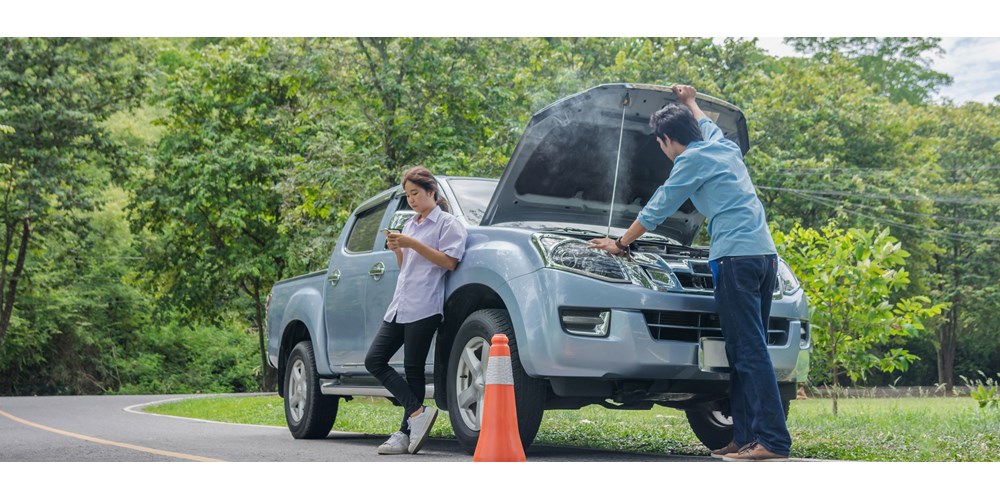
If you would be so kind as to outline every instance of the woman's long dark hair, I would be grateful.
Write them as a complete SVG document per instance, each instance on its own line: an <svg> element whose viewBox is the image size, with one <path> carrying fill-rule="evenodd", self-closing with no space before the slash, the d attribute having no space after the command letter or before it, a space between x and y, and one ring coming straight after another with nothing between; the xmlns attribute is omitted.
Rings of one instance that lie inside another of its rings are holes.
<svg viewBox="0 0 1000 500"><path fill-rule="evenodd" d="M450 212L450 207L446 199L440 193L440 189L436 180L433 175L427 168L420 166L416 166L407 170L403 175L401 185L408 181L418 186L428 192L432 192L437 205L445 212Z"/></svg>

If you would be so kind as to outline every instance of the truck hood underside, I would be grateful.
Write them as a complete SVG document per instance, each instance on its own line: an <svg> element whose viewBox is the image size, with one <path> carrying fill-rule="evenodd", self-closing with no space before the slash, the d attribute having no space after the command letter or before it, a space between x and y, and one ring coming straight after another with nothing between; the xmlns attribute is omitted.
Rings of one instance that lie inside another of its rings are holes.
<svg viewBox="0 0 1000 500"><path fill-rule="evenodd" d="M666 180L673 165L660 149L648 123L651 113L677 100L669 87L628 84L610 84L593 88L558 101L535 114L526 128L503 174L482 222L486 225L528 220L586 224L603 227L608 227L612 193L615 192L611 228L627 228L660 185ZM745 120L741 111L730 104L699 94L698 104L745 153L749 147ZM674 239L684 245L691 245L705 218L687 201L678 212L669 217L652 232ZM618 168L617 187L615 176L616 164Z"/></svg>

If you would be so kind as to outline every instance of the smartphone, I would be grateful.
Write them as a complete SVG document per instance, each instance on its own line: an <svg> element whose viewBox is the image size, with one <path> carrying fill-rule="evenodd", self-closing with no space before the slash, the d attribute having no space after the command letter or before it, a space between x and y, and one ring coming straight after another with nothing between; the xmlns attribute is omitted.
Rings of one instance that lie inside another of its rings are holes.
<svg viewBox="0 0 1000 500"><path fill-rule="evenodd" d="M400 233L400 231L396 229L392 229L384 228L380 230L384 235L388 236L390 234L396 233Z"/></svg>

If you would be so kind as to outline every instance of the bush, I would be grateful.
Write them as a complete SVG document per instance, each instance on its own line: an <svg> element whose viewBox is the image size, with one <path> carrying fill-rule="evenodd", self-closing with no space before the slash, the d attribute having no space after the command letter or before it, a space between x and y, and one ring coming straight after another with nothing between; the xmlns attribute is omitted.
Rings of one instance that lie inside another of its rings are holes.
<svg viewBox="0 0 1000 500"><path fill-rule="evenodd" d="M997 375L998 380L988 377L981 371L977 372L984 378L980 379L971 380L964 376L960 376L961 380L970 388L970 395L978 404L980 408L985 409L997 410L1000 409L1000 392L998 392L998 385L1000 385L1000 374Z"/></svg>
<svg viewBox="0 0 1000 500"><path fill-rule="evenodd" d="M185 326L173 320L163 325L147 326L136 339L135 345L124 354L118 367L121 384L117 394L136 394L245 392L259 390L259 360L256 335L245 326L233 321L219 326L198 325Z"/></svg>

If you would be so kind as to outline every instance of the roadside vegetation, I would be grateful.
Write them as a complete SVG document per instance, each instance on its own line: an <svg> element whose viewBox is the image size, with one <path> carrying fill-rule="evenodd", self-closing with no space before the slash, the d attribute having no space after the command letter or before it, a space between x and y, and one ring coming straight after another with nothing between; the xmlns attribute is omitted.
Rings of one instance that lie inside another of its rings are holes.
<svg viewBox="0 0 1000 500"><path fill-rule="evenodd" d="M905 398L840 398L838 415L831 414L830 399L818 398L792 401L788 424L793 440L792 457L832 460L903 462L926 461L989 462L1000 461L1000 411L982 408L970 397L909 397ZM578 410L555 410L546 412L535 444L573 446L628 452L697 455L709 454L691 431L683 412L667 408L638 411L620 411L591 406ZM183 400L146 408L146 412L236 423L285 426L283 403L278 396L210 397ZM356 398L350 402L341 404L334 430L386 435L399 426L400 409L383 398ZM454 438L447 416L443 414L437 421L431 435L440 438Z"/></svg>
<svg viewBox="0 0 1000 500"><path fill-rule="evenodd" d="M0 230L0 395L250 392L274 390L276 379L264 353L265 302L274 281L324 268L337 236L357 203L396 183L404 168L418 163L446 175L499 177L530 116L555 100L603 83L692 84L701 92L733 103L745 112L752 146L745 159L775 235L811 300L813 340L812 384L933 386L1000 372L1000 158L1000 96L989 103L952 103L935 95L952 77L931 70L926 55L941 51L939 38L788 38L799 57L772 57L747 39L661 38L0 38ZM996 401L996 394L982 389L982 401Z"/></svg>

